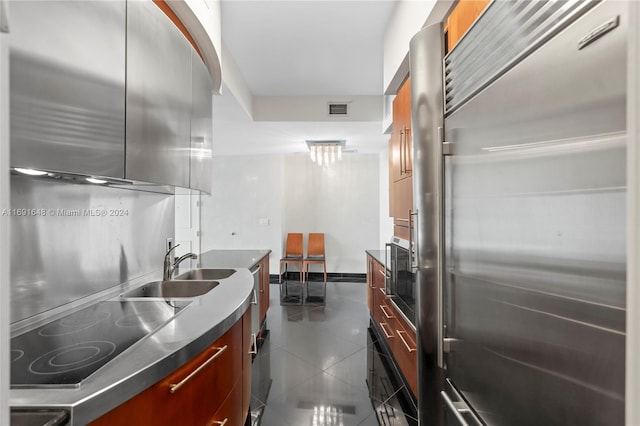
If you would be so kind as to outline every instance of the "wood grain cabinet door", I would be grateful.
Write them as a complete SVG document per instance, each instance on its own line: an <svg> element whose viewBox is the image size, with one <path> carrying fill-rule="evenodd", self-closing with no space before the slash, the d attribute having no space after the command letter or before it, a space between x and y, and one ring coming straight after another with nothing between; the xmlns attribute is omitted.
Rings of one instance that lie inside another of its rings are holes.
<svg viewBox="0 0 640 426"><path fill-rule="evenodd" d="M484 10L490 2L489 0L467 0L459 2L449 16L447 22L447 43L449 52L453 48Z"/></svg>
<svg viewBox="0 0 640 426"><path fill-rule="evenodd" d="M192 393L191 406L198 424L204 424L206 419L210 419L219 408L230 391L242 375L242 321L237 321L234 326L206 351L202 353L195 369L204 366L198 373L192 376L191 383Z"/></svg>
<svg viewBox="0 0 640 426"><path fill-rule="evenodd" d="M177 425L202 425L207 423L219 409L236 384L241 382L243 357L241 357L243 321L239 320L221 337L206 349L185 364L151 387L91 423L93 425L106 426L132 424ZM242 407L241 396L237 406Z"/></svg>
<svg viewBox="0 0 640 426"><path fill-rule="evenodd" d="M243 426L245 423L245 417L246 413L242 409L242 402L243 384L239 382L232 390L214 415L206 424L208 426Z"/></svg>

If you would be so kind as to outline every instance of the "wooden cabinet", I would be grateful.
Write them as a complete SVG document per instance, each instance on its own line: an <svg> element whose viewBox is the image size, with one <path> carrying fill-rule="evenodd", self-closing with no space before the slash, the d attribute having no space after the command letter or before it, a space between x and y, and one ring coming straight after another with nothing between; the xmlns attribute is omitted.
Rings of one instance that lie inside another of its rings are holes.
<svg viewBox="0 0 640 426"><path fill-rule="evenodd" d="M484 10L491 0L465 0L459 2L449 16L447 22L447 41L448 51L450 51L458 42Z"/></svg>
<svg viewBox="0 0 640 426"><path fill-rule="evenodd" d="M248 309L242 319L238 321L222 336L206 349L182 366L155 384L128 401L94 421L91 425L145 424L164 425L187 424L197 425L210 424L214 425L228 417L227 426L243 425L248 411L248 399L244 400L245 385L250 393L251 360L246 358L250 344L251 313ZM222 410L226 406L232 407L227 410Z"/></svg>
<svg viewBox="0 0 640 426"><path fill-rule="evenodd" d="M386 274L386 268L373 257L368 255L367 259L368 265L367 273L368 293L368 305L371 316L379 325L383 320L383 313L381 306L386 303L386 284L385 280Z"/></svg>
<svg viewBox="0 0 640 426"><path fill-rule="evenodd" d="M405 239L409 239L409 212L413 206L412 184L413 154L411 130L411 99L410 80L408 78L399 90L393 103L393 118L392 133L389 145L389 174L390 196L389 215L394 218L394 235Z"/></svg>
<svg viewBox="0 0 640 426"><path fill-rule="evenodd" d="M414 394L417 396L417 357L416 332L406 320L402 316L397 308L390 302L388 308L393 319L389 321L390 333L394 336L394 340L391 346L392 351L398 365Z"/></svg>
<svg viewBox="0 0 640 426"><path fill-rule="evenodd" d="M382 332L398 367L412 391L417 397L417 357L416 332L385 292L385 267L369 254L367 258L368 266L367 272L368 294L368 304L371 316Z"/></svg>

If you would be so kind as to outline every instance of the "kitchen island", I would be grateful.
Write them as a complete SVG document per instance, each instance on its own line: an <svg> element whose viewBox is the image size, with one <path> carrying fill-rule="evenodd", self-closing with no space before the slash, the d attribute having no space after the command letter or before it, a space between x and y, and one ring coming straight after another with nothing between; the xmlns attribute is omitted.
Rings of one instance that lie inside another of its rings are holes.
<svg viewBox="0 0 640 426"><path fill-rule="evenodd" d="M209 292L195 298L169 299L145 298L172 305L186 304L161 326L134 344L74 387L42 387L12 388L10 395L10 406L24 408L62 408L68 410L71 417L70 424L77 425L88 424L151 389L164 384L164 379L204 356L208 359L214 357L207 353L213 344L225 339L227 355L236 354L230 362L250 371L250 355L246 366L245 357L240 356L251 343L246 338L250 320L250 306L254 297L254 275L250 270L266 258L267 265L270 250L249 250L235 251L216 250L203 253L200 259L200 268L206 269L221 268L236 269L232 276L217 280L219 284ZM103 303L114 303L125 306L131 303L140 303L142 298L130 299L121 298L121 294L142 286L147 282L160 279L162 275L159 271L115 287L102 294L99 300L94 299L84 304L77 302L65 312L58 311L47 319L45 314L27 328L33 330L58 320L73 312ZM167 395L186 395L188 385L183 390L167 385ZM242 381L239 385L231 383L234 393L242 393ZM241 331L236 340L229 340L233 328ZM29 332L23 324L19 331L14 330L15 335ZM95 335L94 340L100 340L100 335ZM195 377L193 383L199 382Z"/></svg>

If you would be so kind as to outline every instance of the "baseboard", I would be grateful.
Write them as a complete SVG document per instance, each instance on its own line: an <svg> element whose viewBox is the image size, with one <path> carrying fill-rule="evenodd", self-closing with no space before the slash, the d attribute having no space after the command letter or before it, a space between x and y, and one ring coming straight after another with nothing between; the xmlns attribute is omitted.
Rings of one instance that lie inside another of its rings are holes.
<svg viewBox="0 0 640 426"><path fill-rule="evenodd" d="M360 273L327 273L327 282L343 282L366 283L366 274ZM299 273L294 271L288 271L283 274L282 279L287 281L300 279ZM322 272L310 272L308 275L308 280L322 282L324 277ZM276 274L270 274L270 283L279 283L279 276Z"/></svg>

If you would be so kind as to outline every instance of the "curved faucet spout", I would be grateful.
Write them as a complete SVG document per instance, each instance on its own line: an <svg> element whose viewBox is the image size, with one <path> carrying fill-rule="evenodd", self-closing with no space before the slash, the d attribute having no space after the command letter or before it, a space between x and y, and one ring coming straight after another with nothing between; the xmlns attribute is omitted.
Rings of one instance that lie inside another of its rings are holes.
<svg viewBox="0 0 640 426"><path fill-rule="evenodd" d="M171 279L175 271L181 262L187 259L196 259L199 257L193 253L188 253L178 258L171 264L171 252L180 245L178 244L173 247L166 253L164 258L163 273L163 280L166 281Z"/></svg>

